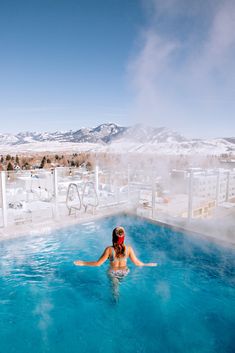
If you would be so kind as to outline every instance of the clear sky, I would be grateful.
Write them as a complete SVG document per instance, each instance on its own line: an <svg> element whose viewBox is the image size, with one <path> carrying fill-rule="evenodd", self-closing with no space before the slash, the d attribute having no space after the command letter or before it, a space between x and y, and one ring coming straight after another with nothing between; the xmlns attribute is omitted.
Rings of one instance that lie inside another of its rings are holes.
<svg viewBox="0 0 235 353"><path fill-rule="evenodd" d="M68 130L94 126L106 122L114 122L121 125L127 126L142 122L153 126L165 126L175 130L189 137L204 137L235 136L235 0L24 0L0 0L0 132L43 131Z"/></svg>

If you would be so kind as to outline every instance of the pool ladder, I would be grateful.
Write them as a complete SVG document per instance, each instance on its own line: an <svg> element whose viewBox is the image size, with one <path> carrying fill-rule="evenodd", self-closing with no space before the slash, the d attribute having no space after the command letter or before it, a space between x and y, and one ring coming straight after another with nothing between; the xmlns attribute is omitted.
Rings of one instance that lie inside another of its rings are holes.
<svg viewBox="0 0 235 353"><path fill-rule="evenodd" d="M89 181L84 184L82 196L82 204L86 213L88 207L92 207L92 211L94 215L95 211L99 204L99 200L96 188L94 182ZM92 190L92 194L90 198L88 195L87 194L88 191L88 194L90 190ZM87 195L88 197L87 199Z"/></svg>
<svg viewBox="0 0 235 353"><path fill-rule="evenodd" d="M70 183L68 187L66 199L66 205L69 211L69 215L71 215L73 210L75 211L75 216L78 210L79 211L80 211L82 206L81 198L77 184L73 183Z"/></svg>
<svg viewBox="0 0 235 353"><path fill-rule="evenodd" d="M78 190L78 185L75 183L70 183L68 187L66 199L66 205L69 211L69 215L71 215L73 210L75 211L75 216L78 210L79 211L80 211L83 205L85 213L87 212L88 207L91 207L94 215L95 211L99 204L99 200L96 188L94 183L89 181L84 184L84 186L82 192L82 198L80 195L79 188ZM92 190L92 194L90 197L88 193Z"/></svg>

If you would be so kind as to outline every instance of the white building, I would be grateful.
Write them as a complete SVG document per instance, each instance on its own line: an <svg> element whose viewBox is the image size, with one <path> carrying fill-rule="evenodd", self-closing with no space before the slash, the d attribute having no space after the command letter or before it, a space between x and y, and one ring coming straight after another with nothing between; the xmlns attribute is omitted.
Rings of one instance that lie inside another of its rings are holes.
<svg viewBox="0 0 235 353"><path fill-rule="evenodd" d="M219 169L206 169L193 168L189 170L172 170L171 175L172 179L172 183L173 189L177 192L188 193L189 189L189 180L191 174L191 190L192 196L198 197L202 198L206 200L216 200L217 205L225 202L232 201L235 197L235 170Z"/></svg>

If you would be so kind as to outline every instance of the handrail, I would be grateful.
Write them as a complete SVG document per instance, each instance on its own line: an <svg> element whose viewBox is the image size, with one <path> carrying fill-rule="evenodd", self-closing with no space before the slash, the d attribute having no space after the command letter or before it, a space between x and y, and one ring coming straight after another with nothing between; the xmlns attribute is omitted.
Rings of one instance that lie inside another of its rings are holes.
<svg viewBox="0 0 235 353"><path fill-rule="evenodd" d="M99 204L99 200L96 188L94 182L90 181L89 181L84 184L82 195L82 204L85 210L86 213L87 211L88 206L89 206L93 207L93 211ZM87 203L84 202L84 200L86 196L85 194L86 190L88 187L92 187L93 191L94 189L94 193L95 197L94 198L95 202L93 203L89 202L89 199Z"/></svg>
<svg viewBox="0 0 235 353"><path fill-rule="evenodd" d="M66 198L66 205L69 211L69 215L71 215L72 210L75 210L75 215L77 210L78 211L81 210L82 204L80 195L77 184L73 183L70 183L68 187ZM74 198L74 191L77 195L77 198ZM76 203L76 200L79 200L79 203Z"/></svg>

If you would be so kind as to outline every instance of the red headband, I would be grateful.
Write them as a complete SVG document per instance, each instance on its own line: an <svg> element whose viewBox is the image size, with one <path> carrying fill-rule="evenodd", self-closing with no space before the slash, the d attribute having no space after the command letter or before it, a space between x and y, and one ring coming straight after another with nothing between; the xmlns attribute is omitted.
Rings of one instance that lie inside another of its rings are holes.
<svg viewBox="0 0 235 353"><path fill-rule="evenodd" d="M115 244L116 242L119 246L120 245L124 243L125 233L124 228L120 227L116 227L118 228L115 228Z"/></svg>
<svg viewBox="0 0 235 353"><path fill-rule="evenodd" d="M123 232L123 235L117 235L117 244L120 245L124 243L125 234Z"/></svg>

